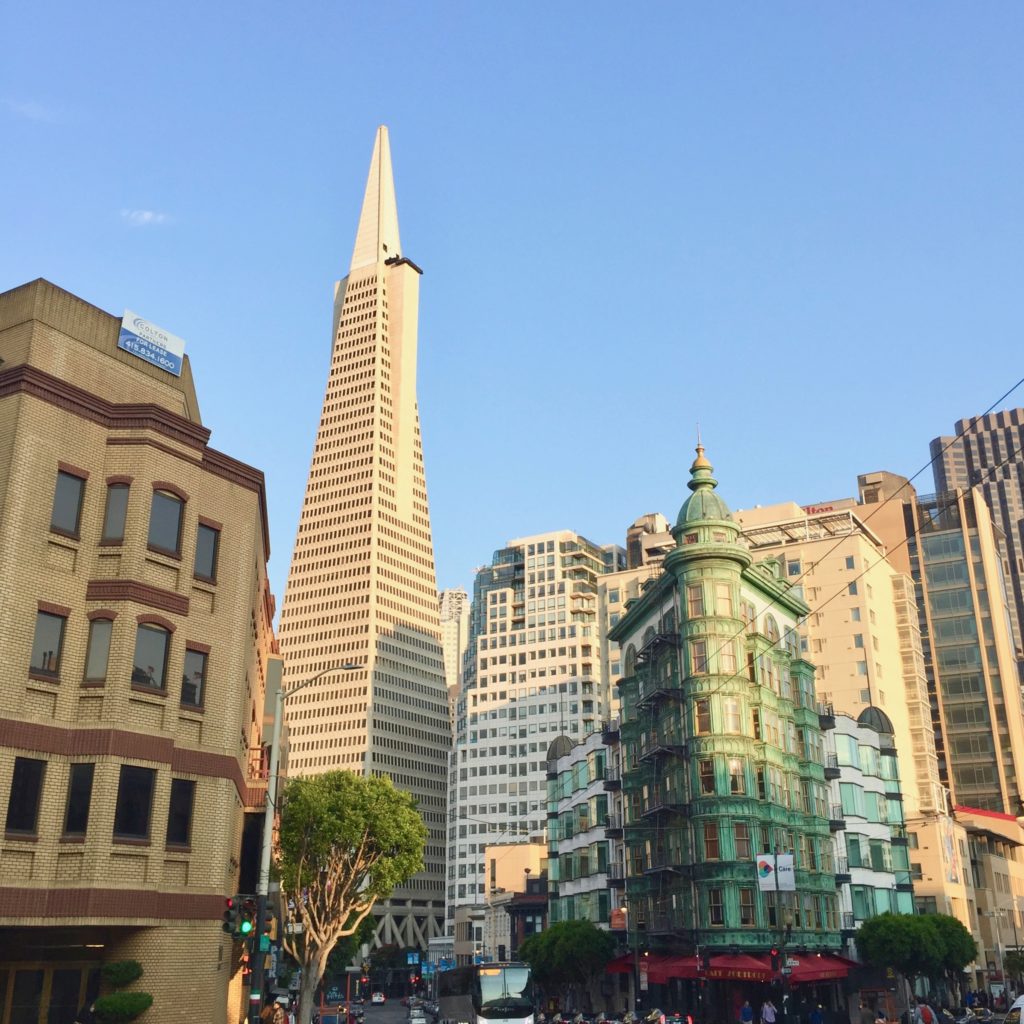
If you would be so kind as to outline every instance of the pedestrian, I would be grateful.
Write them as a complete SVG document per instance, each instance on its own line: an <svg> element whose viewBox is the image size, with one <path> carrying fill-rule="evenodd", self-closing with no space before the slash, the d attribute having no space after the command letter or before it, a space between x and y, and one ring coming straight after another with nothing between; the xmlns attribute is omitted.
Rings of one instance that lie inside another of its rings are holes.
<svg viewBox="0 0 1024 1024"><path fill-rule="evenodd" d="M777 1012L775 1005L770 998L764 1001L761 1008L761 1024L776 1024Z"/></svg>
<svg viewBox="0 0 1024 1024"><path fill-rule="evenodd" d="M916 997L916 1004L912 1018L912 1024L939 1024L937 1016L924 999L920 997Z"/></svg>
<svg viewBox="0 0 1024 1024"><path fill-rule="evenodd" d="M860 1024L875 1024L876 1016L869 1006L862 999L859 1004L859 1020Z"/></svg>
<svg viewBox="0 0 1024 1024"><path fill-rule="evenodd" d="M739 1019L742 1024L752 1024L753 1018L753 1010L750 1004L749 1000L744 1000L740 1012Z"/></svg>
<svg viewBox="0 0 1024 1024"><path fill-rule="evenodd" d="M819 1002L809 1015L809 1020L810 1024L824 1024L824 1019L823 1006Z"/></svg>
<svg viewBox="0 0 1024 1024"><path fill-rule="evenodd" d="M883 1009L879 1008L877 1012L876 1017L874 1024L887 1024L887 1019L885 1013Z"/></svg>

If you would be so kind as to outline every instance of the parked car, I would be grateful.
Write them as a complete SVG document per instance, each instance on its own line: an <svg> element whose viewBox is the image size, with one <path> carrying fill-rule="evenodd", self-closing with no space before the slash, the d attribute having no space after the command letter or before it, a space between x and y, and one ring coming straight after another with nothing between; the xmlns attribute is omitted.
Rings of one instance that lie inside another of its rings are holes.
<svg viewBox="0 0 1024 1024"><path fill-rule="evenodd" d="M371 994L371 1005L382 1005L386 1003L386 995L382 992L378 991Z"/></svg>

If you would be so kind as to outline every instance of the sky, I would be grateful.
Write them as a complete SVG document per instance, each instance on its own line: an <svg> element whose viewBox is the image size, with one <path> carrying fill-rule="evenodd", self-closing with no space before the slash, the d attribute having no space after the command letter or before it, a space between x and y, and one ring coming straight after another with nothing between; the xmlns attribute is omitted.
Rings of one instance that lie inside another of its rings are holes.
<svg viewBox="0 0 1024 1024"><path fill-rule="evenodd" d="M510 539L553 529L575 529L598 543L623 543L627 525L646 511L675 516L684 498L698 421L724 497L734 509L789 500L806 504L855 494L857 473L884 469L910 476L928 462L928 440L987 408L1023 376L1024 132L1024 7L1016 3L516 3L425 2L74 3L4 4L0 34L13 41L0 65L0 291L42 276L119 317L127 307L185 340L211 445L266 472L272 546L271 585L281 601L328 371L333 283L347 272L376 125L389 125L404 254L422 267L418 388L439 586L472 585L472 572ZM999 407L1024 404L1023 387Z"/></svg>

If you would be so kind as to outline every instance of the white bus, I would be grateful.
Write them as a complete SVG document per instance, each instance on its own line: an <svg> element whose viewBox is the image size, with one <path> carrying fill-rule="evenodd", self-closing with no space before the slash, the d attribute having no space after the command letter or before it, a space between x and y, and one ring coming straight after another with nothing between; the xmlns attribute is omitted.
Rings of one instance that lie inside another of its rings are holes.
<svg viewBox="0 0 1024 1024"><path fill-rule="evenodd" d="M441 1024L534 1024L534 997L530 967L524 963L501 962L451 968L438 974L438 1019Z"/></svg>

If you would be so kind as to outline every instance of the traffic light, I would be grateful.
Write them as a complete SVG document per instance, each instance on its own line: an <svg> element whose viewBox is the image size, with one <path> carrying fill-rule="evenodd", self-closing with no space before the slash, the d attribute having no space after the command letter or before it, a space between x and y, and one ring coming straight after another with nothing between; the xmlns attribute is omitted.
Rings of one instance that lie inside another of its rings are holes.
<svg viewBox="0 0 1024 1024"><path fill-rule="evenodd" d="M250 957L247 949L245 949L242 954L240 960L242 977L243 981L247 981L252 976L252 970L250 962Z"/></svg>
<svg viewBox="0 0 1024 1024"><path fill-rule="evenodd" d="M771 971L776 972L780 970L780 956L778 948L773 947L770 951L770 959Z"/></svg>
<svg viewBox="0 0 1024 1024"><path fill-rule="evenodd" d="M240 917L238 927L238 934L244 939L249 937L255 929L257 912L257 900L251 897L245 897L241 902Z"/></svg>
<svg viewBox="0 0 1024 1024"><path fill-rule="evenodd" d="M234 935L238 933L241 911L240 900L238 896L225 898L225 908L223 914L222 930L226 933Z"/></svg>
<svg viewBox="0 0 1024 1024"><path fill-rule="evenodd" d="M274 942L278 940L278 922L275 916L268 914L264 922L263 934L269 941Z"/></svg>

